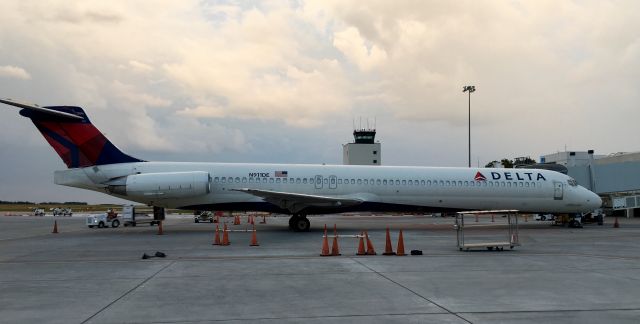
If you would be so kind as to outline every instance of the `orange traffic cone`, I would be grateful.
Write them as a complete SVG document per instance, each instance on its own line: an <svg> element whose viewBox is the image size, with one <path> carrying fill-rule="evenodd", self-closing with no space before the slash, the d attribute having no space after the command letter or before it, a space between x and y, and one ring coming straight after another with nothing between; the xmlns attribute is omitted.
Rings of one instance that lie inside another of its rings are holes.
<svg viewBox="0 0 640 324"><path fill-rule="evenodd" d="M397 251L396 255L399 256L406 256L404 245L403 235L402 228L399 233L398 243L397 247Z"/></svg>
<svg viewBox="0 0 640 324"><path fill-rule="evenodd" d="M219 221L219 215L216 215L215 218L214 223L217 223L218 225Z"/></svg>
<svg viewBox="0 0 640 324"><path fill-rule="evenodd" d="M327 234L326 223L325 225L323 239L322 248L320 256L330 256L328 243Z"/></svg>
<svg viewBox="0 0 640 324"><path fill-rule="evenodd" d="M240 225L240 217L236 215L235 217L234 215L234 221L233 225Z"/></svg>
<svg viewBox="0 0 640 324"><path fill-rule="evenodd" d="M618 228L620 227L617 215L615 218L615 220L613 226L614 228Z"/></svg>
<svg viewBox="0 0 640 324"><path fill-rule="evenodd" d="M389 229L387 226L386 232L386 236L385 253L384 251L383 255L394 255L397 253L393 252L390 236Z"/></svg>
<svg viewBox="0 0 640 324"><path fill-rule="evenodd" d="M255 225L254 218L254 217L252 214L250 217L250 223L251 225Z"/></svg>
<svg viewBox="0 0 640 324"><path fill-rule="evenodd" d="M513 235L512 233L511 242L512 243L518 243L518 236L514 233Z"/></svg>
<svg viewBox="0 0 640 324"><path fill-rule="evenodd" d="M337 256L341 255L339 251L338 238L337 232L337 228L335 224L334 225L334 238L332 244L331 255L333 256Z"/></svg>
<svg viewBox="0 0 640 324"><path fill-rule="evenodd" d="M52 233L56 234L58 233L57 220L54 220L54 226L52 232Z"/></svg>
<svg viewBox="0 0 640 324"><path fill-rule="evenodd" d="M364 244L364 232L361 232L358 248L356 255L366 255Z"/></svg>
<svg viewBox="0 0 640 324"><path fill-rule="evenodd" d="M215 234L214 243L211 245L221 245L219 233L219 225L216 225Z"/></svg>
<svg viewBox="0 0 640 324"><path fill-rule="evenodd" d="M158 231L157 235L163 235L163 228L162 226L163 222L161 219L158 224Z"/></svg>
<svg viewBox="0 0 640 324"><path fill-rule="evenodd" d="M250 246L259 246L259 244L257 240L257 238L255 226L253 226L252 236L250 244Z"/></svg>
<svg viewBox="0 0 640 324"><path fill-rule="evenodd" d="M230 245L230 241L229 240L227 226L225 222L223 229L223 235L222 246L226 246Z"/></svg>
<svg viewBox="0 0 640 324"><path fill-rule="evenodd" d="M375 251L371 241L370 240L368 236L368 232L366 230L365 232L365 236L367 243L367 249L366 254L369 255L376 255L377 253Z"/></svg>

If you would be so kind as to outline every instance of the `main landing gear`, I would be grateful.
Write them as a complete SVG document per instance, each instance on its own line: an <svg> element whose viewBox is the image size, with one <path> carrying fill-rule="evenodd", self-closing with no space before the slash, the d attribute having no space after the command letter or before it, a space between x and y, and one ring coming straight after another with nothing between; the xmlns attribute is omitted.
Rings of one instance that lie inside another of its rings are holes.
<svg viewBox="0 0 640 324"><path fill-rule="evenodd" d="M289 220L289 228L295 231L300 232L304 232L309 231L310 227L310 221L307 219L306 215L297 214L293 214Z"/></svg>

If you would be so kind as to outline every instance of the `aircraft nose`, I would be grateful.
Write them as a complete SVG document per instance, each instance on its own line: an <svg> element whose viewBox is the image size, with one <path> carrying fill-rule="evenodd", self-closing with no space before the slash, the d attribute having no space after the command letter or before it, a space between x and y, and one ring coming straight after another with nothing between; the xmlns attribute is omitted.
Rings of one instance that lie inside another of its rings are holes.
<svg viewBox="0 0 640 324"><path fill-rule="evenodd" d="M587 193L586 204L591 210L599 208L602 206L602 199L596 194L592 192L587 190Z"/></svg>

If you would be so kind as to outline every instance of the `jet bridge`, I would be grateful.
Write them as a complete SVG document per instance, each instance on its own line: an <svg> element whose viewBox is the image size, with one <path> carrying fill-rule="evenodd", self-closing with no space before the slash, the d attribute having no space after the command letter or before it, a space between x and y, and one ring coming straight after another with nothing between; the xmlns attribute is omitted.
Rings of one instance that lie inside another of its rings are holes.
<svg viewBox="0 0 640 324"><path fill-rule="evenodd" d="M457 246L460 251L480 248L483 249L500 251L507 247L511 249L520 245L518 238L518 210L484 210L482 211L466 211L457 213L454 227L456 228ZM479 217L486 218L485 216L491 216L491 223L479 222ZM471 216L475 218L475 222L465 222L465 216ZM501 221L502 217L498 218L498 222L494 221L496 215L503 216L507 222ZM506 226L506 231L501 229Z"/></svg>

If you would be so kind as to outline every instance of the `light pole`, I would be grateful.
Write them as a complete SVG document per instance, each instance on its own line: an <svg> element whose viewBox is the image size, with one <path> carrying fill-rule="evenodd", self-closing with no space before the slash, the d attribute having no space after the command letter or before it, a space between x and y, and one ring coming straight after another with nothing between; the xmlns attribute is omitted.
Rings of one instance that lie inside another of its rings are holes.
<svg viewBox="0 0 640 324"><path fill-rule="evenodd" d="M469 86L464 86L463 89L463 93L468 91L469 95L468 106L468 166L470 169L471 165L471 143L470 122L470 108L471 104L470 103L471 97L471 93L476 91L475 90L475 86Z"/></svg>

